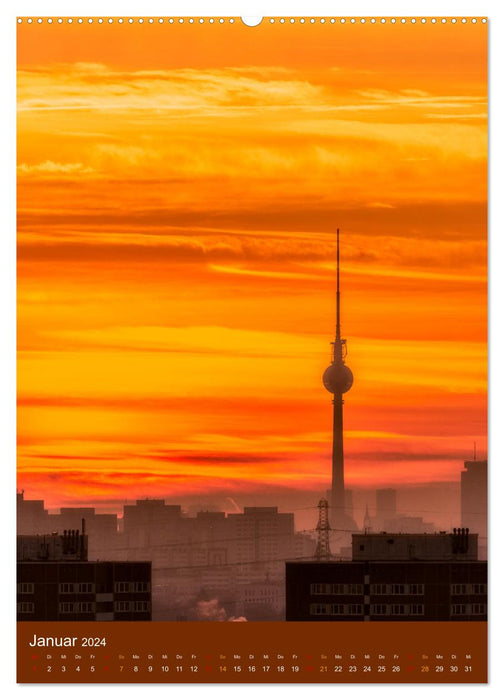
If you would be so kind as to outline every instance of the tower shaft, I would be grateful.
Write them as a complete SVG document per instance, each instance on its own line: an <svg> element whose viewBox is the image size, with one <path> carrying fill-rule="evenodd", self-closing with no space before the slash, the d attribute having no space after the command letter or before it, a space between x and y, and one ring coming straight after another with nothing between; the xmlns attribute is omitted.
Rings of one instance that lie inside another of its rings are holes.
<svg viewBox="0 0 504 700"><path fill-rule="evenodd" d="M333 519L340 521L344 519L345 511L344 465L343 434L343 399L342 394L335 393L333 400L333 436L332 459L332 477L331 500L331 507L334 513ZM338 525L334 520L334 526Z"/></svg>

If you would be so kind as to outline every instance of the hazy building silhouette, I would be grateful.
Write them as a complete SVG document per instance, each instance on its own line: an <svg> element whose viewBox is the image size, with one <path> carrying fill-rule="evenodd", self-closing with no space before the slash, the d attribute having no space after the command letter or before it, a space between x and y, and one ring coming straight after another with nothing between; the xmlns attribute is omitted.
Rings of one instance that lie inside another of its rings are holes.
<svg viewBox="0 0 504 700"><path fill-rule="evenodd" d="M464 469L466 470L461 472L461 526L466 527L479 534L479 538L480 558L487 558L487 493L488 489L487 480L487 469L488 465L487 460L464 461Z"/></svg>
<svg viewBox="0 0 504 700"><path fill-rule="evenodd" d="M426 522L421 516L415 516L401 515L394 518L385 519L383 525L383 530L390 532L397 532L410 534L417 533L435 533L436 529L435 524L431 522Z"/></svg>
<svg viewBox="0 0 504 700"><path fill-rule="evenodd" d="M365 516L364 514L363 525L363 530L367 533L372 531L373 529L373 523L371 517L370 517L367 503L366 502Z"/></svg>
<svg viewBox="0 0 504 700"><path fill-rule="evenodd" d="M16 495L17 534L29 535L30 534L38 534L49 530L48 521L48 511L45 509L43 500L27 500L24 496L24 491L20 491Z"/></svg>
<svg viewBox="0 0 504 700"><path fill-rule="evenodd" d="M84 518L86 522L86 530L90 539L96 536L98 538L111 538L117 535L118 529L117 518L117 514L101 514L95 512L95 508L69 507L62 507L59 514L50 514L48 517L49 524L54 525L52 529L60 531L64 529L78 528L80 523Z"/></svg>
<svg viewBox="0 0 504 700"><path fill-rule="evenodd" d="M345 489L345 511L347 516L353 520L354 516L353 493L352 489Z"/></svg>
<svg viewBox="0 0 504 700"><path fill-rule="evenodd" d="M436 527L434 523L425 521L422 517L405 514L401 514L397 512L397 490L390 488L376 490L376 516L369 518L370 528L374 532L378 532L383 531L409 534L418 533L436 533Z"/></svg>
<svg viewBox="0 0 504 700"><path fill-rule="evenodd" d="M134 505L125 505L123 509L123 532L127 539L128 546L134 548L150 547L166 540L167 536L176 537L182 518L181 505L167 505L163 499L138 499Z"/></svg>
<svg viewBox="0 0 504 700"><path fill-rule="evenodd" d="M229 528L229 539L230 561L240 565L242 573L250 581L262 578L267 574L272 578L283 578L285 560L293 556L294 540L294 515L290 513L279 513L277 507L245 507L243 513L229 513L227 517Z"/></svg>
<svg viewBox="0 0 504 700"><path fill-rule="evenodd" d="M487 562L477 560L477 535L460 529L450 534L416 535L386 533L374 534L356 534L352 536L353 561L334 561L286 562L286 620L291 621L387 621L462 621L487 619Z"/></svg>
<svg viewBox="0 0 504 700"><path fill-rule="evenodd" d="M390 520L396 517L397 513L397 490L390 488L376 489L376 515L373 524L375 530L385 529L384 526L385 520Z"/></svg>
<svg viewBox="0 0 504 700"><path fill-rule="evenodd" d="M285 568L285 560L308 558L313 554L314 540L307 533L295 533L293 513L281 513L276 506L260 507L245 507L242 512L228 514L218 511L203 511L196 513L196 517L188 517L183 513L180 505L166 505L163 499L143 499L124 507L123 532L118 548L110 552L110 559L150 560L152 564L152 596L156 620L192 620L200 608L212 609L205 604L212 600L225 600L226 614L238 616L243 615L243 587L259 585L267 581L269 587L278 587L282 598L272 608L269 601L260 601L257 595L248 607L247 619L283 619Z"/></svg>
<svg viewBox="0 0 504 700"><path fill-rule="evenodd" d="M60 513L47 515L48 530L52 532L60 532L67 530L79 528L83 518L86 523L86 532L88 539L88 554L91 559L103 559L119 545L117 514L97 514L94 507L61 507Z"/></svg>

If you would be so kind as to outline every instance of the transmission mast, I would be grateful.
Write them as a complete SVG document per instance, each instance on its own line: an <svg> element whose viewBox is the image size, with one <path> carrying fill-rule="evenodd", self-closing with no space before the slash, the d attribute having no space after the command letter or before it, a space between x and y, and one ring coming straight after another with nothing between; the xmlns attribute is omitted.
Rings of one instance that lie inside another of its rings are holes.
<svg viewBox="0 0 504 700"><path fill-rule="evenodd" d="M327 499L321 498L318 504L319 514L318 524L316 528L317 532L317 545L315 554L315 558L320 561L326 561L331 559L331 554L329 540L330 527L328 513L329 505Z"/></svg>
<svg viewBox="0 0 504 700"><path fill-rule="evenodd" d="M339 229L337 229L336 272L336 328L335 339L333 343L332 360L331 364L325 371L323 375L323 383L325 387L333 396L333 439L332 462L331 511L331 518L336 529L352 529L346 514L345 497L344 468L343 431L343 395L350 390L353 384L353 373L346 364L346 356L347 352L346 339L341 338L340 297L340 262Z"/></svg>

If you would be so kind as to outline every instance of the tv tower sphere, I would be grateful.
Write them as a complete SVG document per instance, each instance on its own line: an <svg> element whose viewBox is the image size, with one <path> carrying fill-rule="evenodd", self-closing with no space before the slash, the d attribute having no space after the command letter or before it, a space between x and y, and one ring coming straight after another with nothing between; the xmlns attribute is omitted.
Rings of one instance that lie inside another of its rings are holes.
<svg viewBox="0 0 504 700"><path fill-rule="evenodd" d="M341 362L335 362L326 369L323 375L323 383L326 389L332 394L343 394L349 391L353 384L353 374L349 367Z"/></svg>

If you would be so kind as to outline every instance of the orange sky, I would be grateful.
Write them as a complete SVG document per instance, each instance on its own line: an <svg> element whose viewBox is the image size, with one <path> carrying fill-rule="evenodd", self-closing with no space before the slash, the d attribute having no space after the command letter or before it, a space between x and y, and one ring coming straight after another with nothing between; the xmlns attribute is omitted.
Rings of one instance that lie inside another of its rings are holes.
<svg viewBox="0 0 504 700"><path fill-rule="evenodd" d="M486 31L485 25L271 25L265 21L256 29L235 25L18 25L18 484L29 498L44 498L49 506L152 496L174 501L188 493L237 492L278 487L324 489L330 482L331 399L321 383L334 331L335 228L341 229L343 335L348 339L348 361L356 380L345 402L346 482L353 487L458 479L462 460L470 457L474 440L481 455L486 453Z"/></svg>

